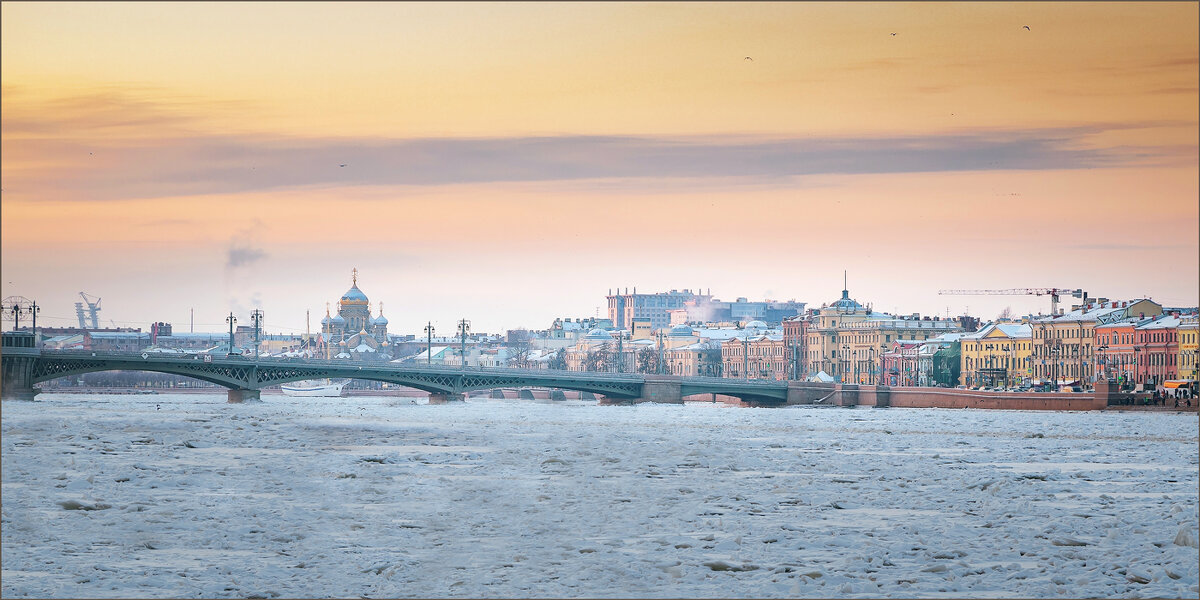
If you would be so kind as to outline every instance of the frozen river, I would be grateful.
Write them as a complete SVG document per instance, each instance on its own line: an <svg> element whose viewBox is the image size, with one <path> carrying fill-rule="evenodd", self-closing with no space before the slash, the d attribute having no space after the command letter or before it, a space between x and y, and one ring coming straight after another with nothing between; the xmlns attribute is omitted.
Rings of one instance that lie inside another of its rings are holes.
<svg viewBox="0 0 1200 600"><path fill-rule="evenodd" d="M749 409L703 404L608 407L573 401L552 404L482 399L436 407L391 397L309 398L266 396L262 403L229 405L221 395L94 396L45 394L38 402L3 403L2 594L6 597L867 597L1198 597L1198 422L1195 414L814 408Z"/></svg>

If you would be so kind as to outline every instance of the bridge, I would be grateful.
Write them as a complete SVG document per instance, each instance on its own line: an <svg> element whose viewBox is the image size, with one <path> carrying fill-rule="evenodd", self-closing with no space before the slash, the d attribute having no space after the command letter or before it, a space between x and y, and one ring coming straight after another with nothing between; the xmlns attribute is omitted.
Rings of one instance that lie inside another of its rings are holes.
<svg viewBox="0 0 1200 600"><path fill-rule="evenodd" d="M327 378L372 380L405 386L429 392L431 404L460 400L470 391L526 386L581 391L602 395L609 402L651 402L682 403L684 397L700 394L718 394L736 397L753 404L776 405L813 402L813 393L825 393L800 382L727 378L585 372L533 369L454 367L405 363L363 363L348 361L188 354L112 353L71 350L44 350L35 348L6 346L0 359L3 368L3 397L32 399L37 392L34 384L62 377L102 371L149 371L191 377L227 388L230 403L259 398L261 388L302 380Z"/></svg>

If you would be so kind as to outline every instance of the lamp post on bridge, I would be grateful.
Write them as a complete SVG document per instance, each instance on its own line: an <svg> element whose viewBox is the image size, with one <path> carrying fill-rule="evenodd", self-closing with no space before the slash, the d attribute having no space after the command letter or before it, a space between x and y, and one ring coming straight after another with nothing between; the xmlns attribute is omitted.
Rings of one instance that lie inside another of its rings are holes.
<svg viewBox="0 0 1200 600"><path fill-rule="evenodd" d="M458 323L458 331L460 335L460 349L461 367L464 371L466 366L465 341L466 336L470 329L470 322L465 319L461 319Z"/></svg>
<svg viewBox="0 0 1200 600"><path fill-rule="evenodd" d="M749 378L748 362L749 352L749 344L748 335L744 328L743 333L743 367L742 378Z"/></svg>
<svg viewBox="0 0 1200 600"><path fill-rule="evenodd" d="M263 311L259 309L256 309L251 312L251 318L254 324L255 345L254 350L254 357L257 358L259 354L260 342L260 336L261 324L264 316Z"/></svg>
<svg viewBox="0 0 1200 600"><path fill-rule="evenodd" d="M658 359L656 362L656 372L661 375L663 373L664 365L664 335L661 329L657 332L658 344Z"/></svg>
<svg viewBox="0 0 1200 600"><path fill-rule="evenodd" d="M433 333L435 329L432 325L431 321L429 321L424 329L427 334L427 365L431 365L431 342Z"/></svg>
<svg viewBox="0 0 1200 600"><path fill-rule="evenodd" d="M226 320L229 325L229 347L228 354L230 355L234 354L233 350L234 346L234 324L238 321L231 311Z"/></svg>

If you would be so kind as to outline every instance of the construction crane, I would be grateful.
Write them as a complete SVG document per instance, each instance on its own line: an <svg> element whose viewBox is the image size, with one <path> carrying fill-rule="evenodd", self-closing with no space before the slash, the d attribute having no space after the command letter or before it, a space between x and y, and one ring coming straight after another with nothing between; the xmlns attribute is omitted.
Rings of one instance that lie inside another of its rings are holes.
<svg viewBox="0 0 1200 600"><path fill-rule="evenodd" d="M86 303L91 324L91 329L99 329L98 322L98 313L101 308L100 304L101 298L95 296L94 301L89 299L89 295L84 292L78 292L84 302L76 302L75 307L80 329L87 329L87 324L85 320L84 303Z"/></svg>
<svg viewBox="0 0 1200 600"><path fill-rule="evenodd" d="M939 295L1034 295L1038 296L1049 295L1051 300L1051 315L1058 315L1058 305L1060 296L1068 295L1086 300L1089 294L1081 289L1071 289L1063 287L1058 288L1020 288L996 290L939 290Z"/></svg>

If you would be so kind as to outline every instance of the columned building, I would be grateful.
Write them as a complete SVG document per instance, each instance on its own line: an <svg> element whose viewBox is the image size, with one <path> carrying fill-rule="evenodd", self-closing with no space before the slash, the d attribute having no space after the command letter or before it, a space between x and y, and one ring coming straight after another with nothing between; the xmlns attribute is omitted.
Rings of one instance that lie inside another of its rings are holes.
<svg viewBox="0 0 1200 600"><path fill-rule="evenodd" d="M992 323L976 332L961 336L961 371L962 383L969 386L1012 386L1021 384L1027 379L1030 366L1031 326L1022 324L1008 323Z"/></svg>
<svg viewBox="0 0 1200 600"><path fill-rule="evenodd" d="M1062 315L1053 315L1036 319L1032 323L1032 353L1033 377L1035 381L1057 385L1073 384L1090 388L1095 378L1097 327L1129 320L1139 320L1162 315L1162 306L1148 299L1129 301L1107 301L1087 304ZM1136 355L1134 364L1142 364Z"/></svg>
<svg viewBox="0 0 1200 600"><path fill-rule="evenodd" d="M874 312L870 307L865 307L849 297L847 289L843 289L841 298L833 303L821 307L808 327L807 340L807 371L814 373L824 372L840 382L873 385L880 381L883 368L883 355L889 351L892 342L903 339L921 341L949 333L962 331L962 325L957 321L926 317L922 319L918 314L905 317Z"/></svg>

